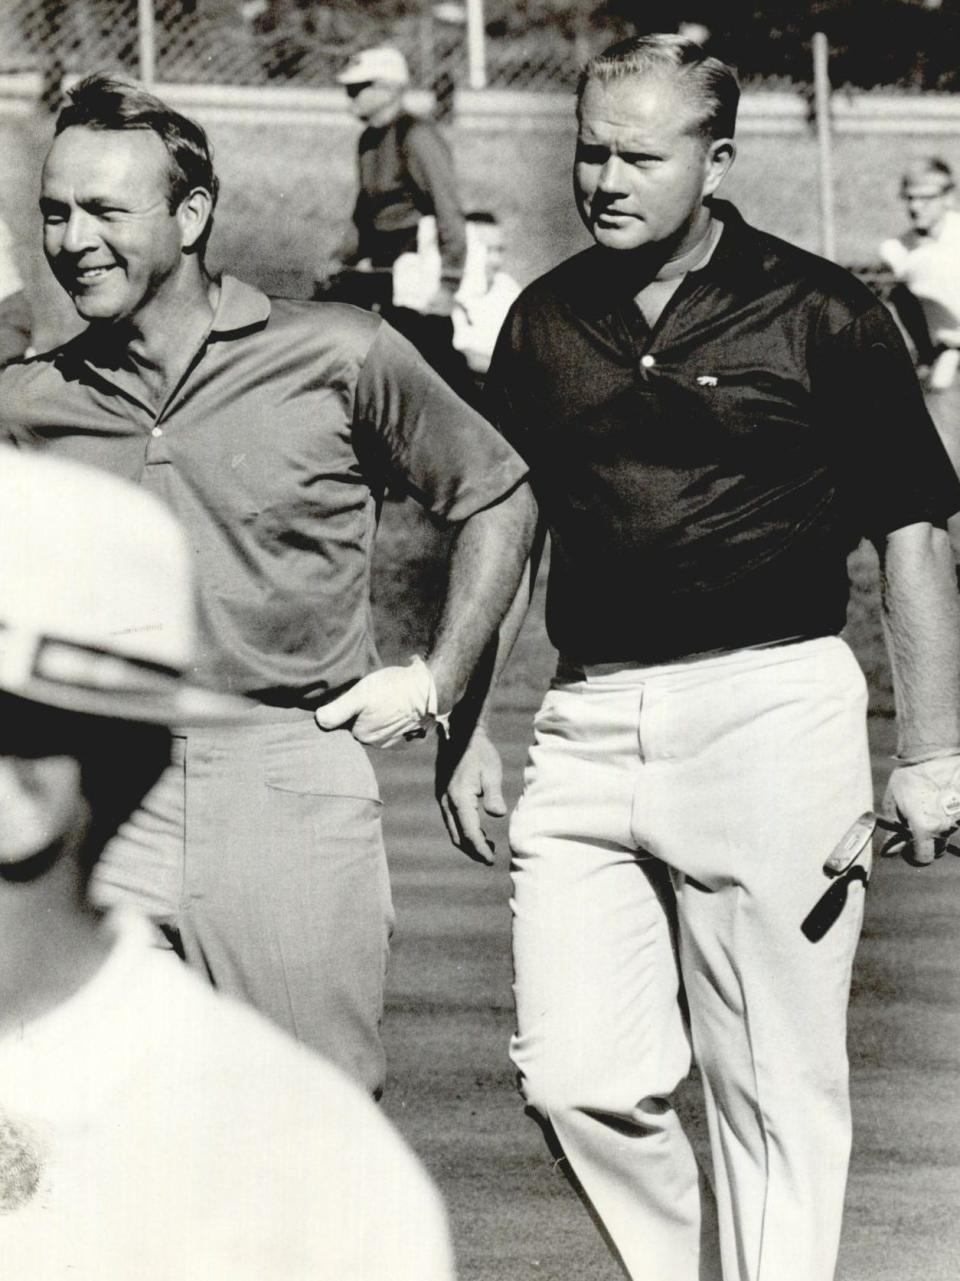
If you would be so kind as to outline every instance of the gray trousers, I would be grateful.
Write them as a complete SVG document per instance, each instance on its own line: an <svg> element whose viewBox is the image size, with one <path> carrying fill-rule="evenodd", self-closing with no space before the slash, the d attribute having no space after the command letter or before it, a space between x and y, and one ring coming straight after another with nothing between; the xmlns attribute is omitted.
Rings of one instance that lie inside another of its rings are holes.
<svg viewBox="0 0 960 1281"><path fill-rule="evenodd" d="M383 1088L384 1056L379 1034L385 973L393 915L382 834L377 783L364 749L345 731L322 732L306 711L259 707L238 727L176 731L172 762L141 807L106 849L93 879L92 894L98 904L129 903L147 914L177 940L188 963L219 989L249 1003L309 1047L322 1053L376 1095Z"/></svg>

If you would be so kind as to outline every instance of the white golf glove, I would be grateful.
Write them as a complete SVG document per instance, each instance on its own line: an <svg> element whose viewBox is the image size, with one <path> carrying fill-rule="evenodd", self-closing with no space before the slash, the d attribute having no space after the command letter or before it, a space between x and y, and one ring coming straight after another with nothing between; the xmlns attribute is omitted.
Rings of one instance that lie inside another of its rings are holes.
<svg viewBox="0 0 960 1281"><path fill-rule="evenodd" d="M314 716L321 729L330 730L352 723L349 728L359 742L384 748L397 747L408 741L424 737L431 726L437 723L445 733L450 714L438 715L437 692L431 670L419 656L414 656L408 665L382 668L364 677L337 698L317 709Z"/></svg>

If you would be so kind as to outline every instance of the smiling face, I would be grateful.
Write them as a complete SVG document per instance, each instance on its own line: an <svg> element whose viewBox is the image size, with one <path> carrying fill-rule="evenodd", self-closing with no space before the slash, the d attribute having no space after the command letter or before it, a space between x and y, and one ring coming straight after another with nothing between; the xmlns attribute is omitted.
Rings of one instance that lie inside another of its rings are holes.
<svg viewBox="0 0 960 1281"><path fill-rule="evenodd" d="M151 302L169 288L184 264L183 249L198 239L197 212L192 196L170 211L170 158L159 136L147 130L112 131L72 126L56 137L43 167L40 202L44 250L53 273L84 320L138 320Z"/></svg>
<svg viewBox="0 0 960 1281"><path fill-rule="evenodd" d="M665 72L605 82L591 79L585 87L579 109L579 126L574 175L578 212L597 243L613 250L628 250L650 245L662 246L673 255L681 253L695 235L704 198L716 190L732 162L734 151L731 140L714 141L703 137L697 129L697 111L673 75Z"/></svg>

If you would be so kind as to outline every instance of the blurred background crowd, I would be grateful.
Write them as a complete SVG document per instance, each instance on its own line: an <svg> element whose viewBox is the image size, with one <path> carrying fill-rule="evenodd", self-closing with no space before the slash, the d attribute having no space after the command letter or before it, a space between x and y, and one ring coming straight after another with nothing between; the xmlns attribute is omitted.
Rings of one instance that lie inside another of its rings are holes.
<svg viewBox="0 0 960 1281"><path fill-rule="evenodd" d="M813 31L824 30L832 43L836 84L864 88L887 84L913 90L954 90L960 87L960 7L952 0L820 0L804 5L772 0L482 0L482 20L486 85L544 90L573 86L579 67L591 51L623 36L696 24L708 33L715 53L736 63L746 86L803 84L811 81L809 45ZM465 80L467 56L464 37L471 6L462 0L434 3L412 0L153 0L158 71L164 82L329 85L351 51L388 38L406 54L418 84L443 88ZM136 0L7 0L0 15L2 72L49 71L59 62L67 72L107 60L134 73L138 70L138 28L145 6Z"/></svg>

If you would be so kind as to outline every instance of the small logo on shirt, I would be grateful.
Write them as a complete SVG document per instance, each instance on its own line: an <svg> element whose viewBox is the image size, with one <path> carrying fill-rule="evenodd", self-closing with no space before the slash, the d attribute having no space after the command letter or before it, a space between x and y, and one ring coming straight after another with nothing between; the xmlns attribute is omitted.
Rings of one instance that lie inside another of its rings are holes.
<svg viewBox="0 0 960 1281"><path fill-rule="evenodd" d="M705 374L696 377L696 384L703 387L716 387L718 384L718 376Z"/></svg>

